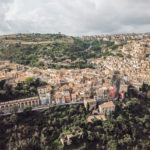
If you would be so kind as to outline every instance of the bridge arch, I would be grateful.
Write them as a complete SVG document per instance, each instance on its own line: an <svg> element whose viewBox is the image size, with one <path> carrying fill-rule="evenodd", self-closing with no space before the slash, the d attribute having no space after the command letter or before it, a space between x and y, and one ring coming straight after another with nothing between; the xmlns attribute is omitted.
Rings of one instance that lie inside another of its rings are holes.
<svg viewBox="0 0 150 150"><path fill-rule="evenodd" d="M24 103L22 101L21 106L22 110L24 107Z"/></svg>

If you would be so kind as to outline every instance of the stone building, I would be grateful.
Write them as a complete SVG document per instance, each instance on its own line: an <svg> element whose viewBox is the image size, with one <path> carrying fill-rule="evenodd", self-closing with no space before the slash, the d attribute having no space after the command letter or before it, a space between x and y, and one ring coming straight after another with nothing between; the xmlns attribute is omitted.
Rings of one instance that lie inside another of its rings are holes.
<svg viewBox="0 0 150 150"><path fill-rule="evenodd" d="M115 105L111 100L110 102L106 102L100 105L99 106L99 112L102 114L107 115L111 115L115 110Z"/></svg>
<svg viewBox="0 0 150 150"><path fill-rule="evenodd" d="M84 105L86 109L89 107L89 110L96 109L97 101L94 99L84 99Z"/></svg>
<svg viewBox="0 0 150 150"><path fill-rule="evenodd" d="M51 102L51 90L52 90L51 86L47 85L48 86L43 86L38 88L38 93L41 104L42 105L47 105L51 104L52 100Z"/></svg>

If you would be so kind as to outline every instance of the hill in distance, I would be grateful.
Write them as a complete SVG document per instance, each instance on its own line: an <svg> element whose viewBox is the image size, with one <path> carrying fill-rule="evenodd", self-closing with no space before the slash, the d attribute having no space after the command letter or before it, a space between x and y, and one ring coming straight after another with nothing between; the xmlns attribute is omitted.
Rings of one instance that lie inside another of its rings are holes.
<svg viewBox="0 0 150 150"><path fill-rule="evenodd" d="M18 64L28 65L32 67L38 67L43 69L52 68L58 69L63 68L69 69L72 68L94 68L93 64L88 63L88 59L95 58L99 58L103 56L111 56L109 55L115 56L115 54L109 51L108 50L108 49L115 50L120 46L121 46L126 43L122 42L120 45L116 45L115 42L109 41L99 40L101 41L93 40L82 40L79 38L77 38L60 34L19 34L15 35L12 35L0 36L0 59L3 60L10 60L11 62L20 63Z"/></svg>

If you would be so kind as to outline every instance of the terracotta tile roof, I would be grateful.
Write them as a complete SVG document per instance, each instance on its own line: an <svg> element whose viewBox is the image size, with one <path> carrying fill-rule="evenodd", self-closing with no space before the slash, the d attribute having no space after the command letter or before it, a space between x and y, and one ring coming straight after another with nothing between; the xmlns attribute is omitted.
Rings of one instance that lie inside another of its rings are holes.
<svg viewBox="0 0 150 150"><path fill-rule="evenodd" d="M94 99L85 99L86 102L91 103L95 102L96 104L96 100Z"/></svg>
<svg viewBox="0 0 150 150"><path fill-rule="evenodd" d="M71 62L73 60L69 59L64 60L67 62Z"/></svg>
<svg viewBox="0 0 150 150"><path fill-rule="evenodd" d="M23 81L24 81L29 77L31 76L22 76L24 77L17 78L16 81L17 83Z"/></svg>
<svg viewBox="0 0 150 150"><path fill-rule="evenodd" d="M62 69L59 71L63 74L66 74L67 70L66 69Z"/></svg>
<svg viewBox="0 0 150 150"><path fill-rule="evenodd" d="M104 108L111 107L115 107L114 103L111 101L109 102L104 103L100 105L99 106L99 107Z"/></svg>

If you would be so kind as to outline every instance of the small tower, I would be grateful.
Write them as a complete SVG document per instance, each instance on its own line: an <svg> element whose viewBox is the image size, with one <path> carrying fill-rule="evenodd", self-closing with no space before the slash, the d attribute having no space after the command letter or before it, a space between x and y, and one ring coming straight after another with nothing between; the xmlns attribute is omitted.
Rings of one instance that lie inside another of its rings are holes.
<svg viewBox="0 0 150 150"><path fill-rule="evenodd" d="M117 98L120 88L120 72L119 71L115 71L112 79L112 86L117 89L116 90L115 98Z"/></svg>

